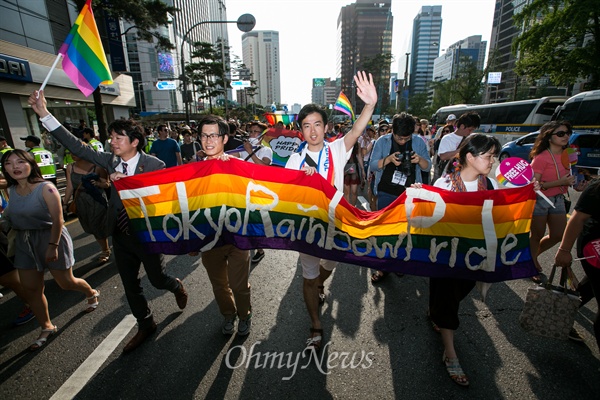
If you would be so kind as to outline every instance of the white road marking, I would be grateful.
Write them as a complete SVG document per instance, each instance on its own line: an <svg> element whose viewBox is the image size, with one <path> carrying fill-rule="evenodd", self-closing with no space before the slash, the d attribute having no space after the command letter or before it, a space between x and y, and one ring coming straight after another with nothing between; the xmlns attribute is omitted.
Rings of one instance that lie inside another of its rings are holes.
<svg viewBox="0 0 600 400"><path fill-rule="evenodd" d="M55 400L73 399L77 394L87 383L99 369L109 356L135 325L136 321L132 314L128 314L94 351L67 380L50 399Z"/></svg>

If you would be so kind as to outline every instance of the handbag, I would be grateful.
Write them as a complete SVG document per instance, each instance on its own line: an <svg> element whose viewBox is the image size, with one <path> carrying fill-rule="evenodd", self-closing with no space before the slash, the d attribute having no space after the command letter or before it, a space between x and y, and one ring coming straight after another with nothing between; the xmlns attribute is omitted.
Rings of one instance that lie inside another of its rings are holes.
<svg viewBox="0 0 600 400"><path fill-rule="evenodd" d="M546 284L528 289L524 306L519 318L520 325L526 332L541 336L549 337L559 339L567 339L569 333L573 326L574 320L581 301L578 292L568 289L566 284L568 272L566 267L562 269L559 286L552 285L557 266L554 265L550 276Z"/></svg>
<svg viewBox="0 0 600 400"><path fill-rule="evenodd" d="M357 168L356 163L346 163L345 167L344 168L344 174L354 174L357 172Z"/></svg>

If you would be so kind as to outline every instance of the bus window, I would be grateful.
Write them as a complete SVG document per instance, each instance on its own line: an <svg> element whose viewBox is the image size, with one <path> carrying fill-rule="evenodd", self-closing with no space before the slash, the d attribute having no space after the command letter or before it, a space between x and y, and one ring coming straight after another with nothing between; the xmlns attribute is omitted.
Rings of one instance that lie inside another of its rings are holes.
<svg viewBox="0 0 600 400"><path fill-rule="evenodd" d="M508 124L520 124L529 123L528 118L531 113L535 107L536 104L532 103L527 104L513 105L509 107L508 112L506 118L506 122L502 122Z"/></svg>
<svg viewBox="0 0 600 400"><path fill-rule="evenodd" d="M541 104L537 110L536 109L536 114L539 114L548 116L552 116L556 109L561 103L550 102L546 102L546 103Z"/></svg>
<svg viewBox="0 0 600 400"><path fill-rule="evenodd" d="M563 105L558 117L559 120L566 120L573 123L578 120L579 108L582 103L581 101L574 101L572 102L568 102Z"/></svg>
<svg viewBox="0 0 600 400"><path fill-rule="evenodd" d="M589 126L596 125L600 125L600 99L593 100L583 101L579 109L579 113L576 120L578 125Z"/></svg>
<svg viewBox="0 0 600 400"><path fill-rule="evenodd" d="M489 115L489 119L490 123L499 124L506 124L507 118L507 107L491 107L490 110Z"/></svg>

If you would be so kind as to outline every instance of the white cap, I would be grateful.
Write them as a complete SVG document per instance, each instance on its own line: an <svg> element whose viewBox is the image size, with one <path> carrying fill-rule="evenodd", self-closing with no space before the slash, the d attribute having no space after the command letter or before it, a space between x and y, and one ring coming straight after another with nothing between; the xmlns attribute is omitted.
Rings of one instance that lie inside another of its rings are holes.
<svg viewBox="0 0 600 400"><path fill-rule="evenodd" d="M447 121L452 121L457 119L455 115L453 114L449 114L446 120Z"/></svg>

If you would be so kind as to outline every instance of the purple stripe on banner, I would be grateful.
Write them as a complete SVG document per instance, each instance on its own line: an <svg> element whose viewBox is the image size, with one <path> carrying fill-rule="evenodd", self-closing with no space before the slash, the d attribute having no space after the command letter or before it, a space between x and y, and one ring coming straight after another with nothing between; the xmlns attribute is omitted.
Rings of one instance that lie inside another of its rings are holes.
<svg viewBox="0 0 600 400"><path fill-rule="evenodd" d="M349 252L338 250L327 250L314 246L307 246L305 242L297 241L290 242L289 238L275 238L253 237L234 235L228 232L223 232L217 244L212 248L221 246L228 243L234 243L240 249L253 249L257 248L294 250L318 257L333 259L344 263L393 272L398 272L418 276L443 278L447 277L473 280L492 283L515 279L528 278L538 273L531 261L518 262L512 266L497 267L493 273L480 270L473 271L464 266L450 267L442 262L434 263L414 260L403 261L405 251L399 251L399 258L395 259L357 256ZM151 242L144 245L150 253L179 254L184 254L194 251L199 251L203 245L209 243L214 237L208 237L203 240L199 239L179 242L164 243ZM413 256L422 258L424 254L416 255L417 250L413 248ZM456 258L465 257L461 253Z"/></svg>
<svg viewBox="0 0 600 400"><path fill-rule="evenodd" d="M64 58L62 65L64 71L69 77L76 85L87 98L92 92L93 94L94 88L90 84L86 78L82 75L80 71L72 62L69 58Z"/></svg>

